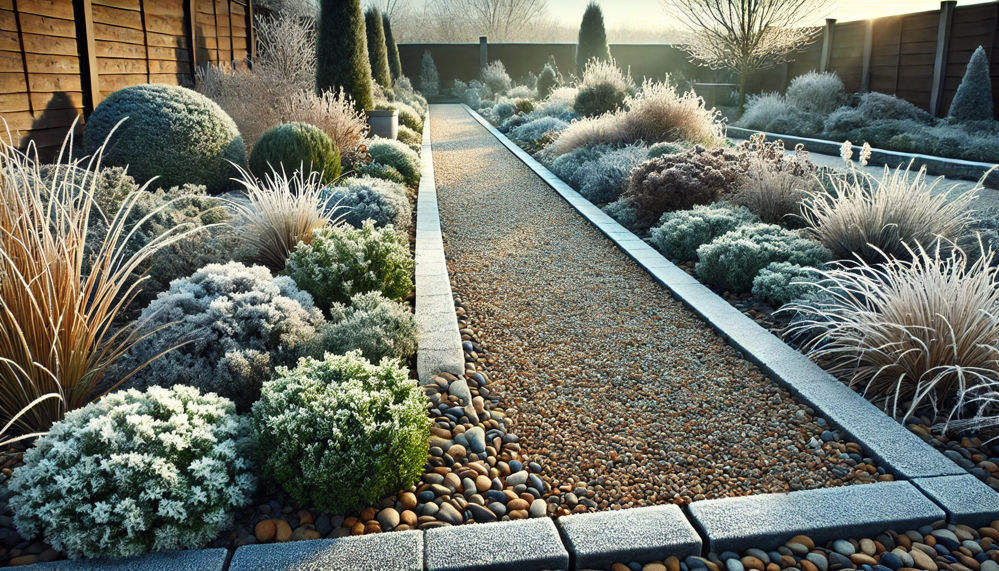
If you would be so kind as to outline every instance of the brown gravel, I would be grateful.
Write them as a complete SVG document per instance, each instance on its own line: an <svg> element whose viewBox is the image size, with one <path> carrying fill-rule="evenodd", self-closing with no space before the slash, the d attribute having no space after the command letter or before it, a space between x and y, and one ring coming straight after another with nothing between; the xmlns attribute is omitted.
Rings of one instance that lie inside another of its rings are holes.
<svg viewBox="0 0 999 571"><path fill-rule="evenodd" d="M492 391L506 406L526 455L539 459L545 478L561 490L550 501L569 507L584 487L600 509L624 507L869 482L878 476L869 459L853 460L844 453L861 451L854 442L817 442L824 423L730 348L705 324L673 298L456 105L434 105L432 131L435 168L448 263L454 285L479 328L481 340L496 360L490 371Z"/></svg>

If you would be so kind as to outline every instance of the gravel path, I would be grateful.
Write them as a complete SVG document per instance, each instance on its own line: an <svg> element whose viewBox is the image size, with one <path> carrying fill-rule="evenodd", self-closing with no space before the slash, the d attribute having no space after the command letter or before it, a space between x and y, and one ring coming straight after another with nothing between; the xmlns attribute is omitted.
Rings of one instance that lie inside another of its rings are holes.
<svg viewBox="0 0 999 571"><path fill-rule="evenodd" d="M455 288L478 326L484 347L497 359L490 371L490 389L506 406L526 455L539 458L562 512L624 507L869 482L879 475L870 460L859 457L860 447L823 428L824 423L744 359L611 243L457 105L434 105L432 127L435 169L448 262ZM577 506L581 493L593 500Z"/></svg>

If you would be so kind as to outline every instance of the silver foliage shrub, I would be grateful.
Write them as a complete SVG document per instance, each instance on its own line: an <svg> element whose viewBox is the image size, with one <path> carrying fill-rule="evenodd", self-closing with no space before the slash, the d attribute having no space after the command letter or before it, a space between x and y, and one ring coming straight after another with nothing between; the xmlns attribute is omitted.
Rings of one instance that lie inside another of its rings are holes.
<svg viewBox="0 0 999 571"><path fill-rule="evenodd" d="M651 243L665 255L675 261L688 261L697 259L697 248L743 225L759 222L758 218L745 207L719 203L709 205L696 205L690 210L669 212L663 215L658 226L651 230Z"/></svg>
<svg viewBox="0 0 999 571"><path fill-rule="evenodd" d="M411 224L412 212L406 186L391 181L365 176L358 178L343 179L338 186L323 190L322 199L328 208L336 206L344 221L359 229L365 220L372 219L378 227L392 225L402 231L408 231Z"/></svg>
<svg viewBox="0 0 999 571"><path fill-rule="evenodd" d="M832 72L819 73L813 71L794 78L787 89L786 96L787 103L805 112L827 114L842 106L846 99L845 86L836 73Z"/></svg>
<svg viewBox="0 0 999 571"><path fill-rule="evenodd" d="M820 279L820 275L815 268L784 262L774 262L762 269L753 281L752 290L753 295L776 306L781 306L795 300L804 298L818 291L816 283Z"/></svg>
<svg viewBox="0 0 999 571"><path fill-rule="evenodd" d="M378 292L358 293L351 298L349 304L334 303L330 310L330 323L324 331L322 346L324 350L339 354L359 349L364 357L371 362L378 362L385 358L405 359L415 354L417 347L417 328L414 316L408 305L388 299Z"/></svg>
<svg viewBox="0 0 999 571"><path fill-rule="evenodd" d="M648 150L642 143L617 148L606 145L599 145L583 147L556 158L552 163L552 171L578 191L583 196L594 203L605 203L615 201L627 186L633 168L648 158Z"/></svg>
<svg viewBox="0 0 999 571"><path fill-rule="evenodd" d="M232 510L250 503L256 483L250 464L249 423L237 414L233 402L213 394L202 394L193 387L177 386L170 388L152 387L146 392L131 390L114 392L82 408L69 412L24 454L24 465L15 470L9 483L17 531L27 538L39 537L70 557L131 556L151 551L201 548L232 524Z"/></svg>

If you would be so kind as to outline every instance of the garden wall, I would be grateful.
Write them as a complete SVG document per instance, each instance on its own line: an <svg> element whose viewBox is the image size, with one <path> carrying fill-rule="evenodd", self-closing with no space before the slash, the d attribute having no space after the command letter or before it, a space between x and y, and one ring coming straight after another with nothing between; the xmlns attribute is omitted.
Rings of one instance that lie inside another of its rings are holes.
<svg viewBox="0 0 999 571"><path fill-rule="evenodd" d="M227 62L253 55L252 7L249 0L0 0L0 115L13 133L19 133L21 146L34 140L43 159L51 158L57 151L70 125L81 115L85 116L109 93L126 86L152 82L179 85L193 85L196 66L208 62Z"/></svg>
<svg viewBox="0 0 999 571"><path fill-rule="evenodd" d="M896 95L940 116L946 114L971 55L978 46L984 46L991 63L993 92L999 92L999 2L960 6L945 0L937 10L843 23L829 22L820 38L795 56L793 61L753 75L748 81L751 92L783 91L794 77L813 70L830 70L838 73L850 91L877 91ZM665 44L611 44L612 55L622 67L630 67L635 78L660 77L668 74L688 80L714 82L726 80L723 74L690 64L683 51L676 46ZM418 78L423 51L430 50L439 69L443 87L449 87L454 79L468 80L478 76L480 44L401 44L400 51L405 75ZM575 44L487 44L488 60L502 60L514 79L529 72L538 73L545 62L554 57L561 71L567 74L574 71Z"/></svg>

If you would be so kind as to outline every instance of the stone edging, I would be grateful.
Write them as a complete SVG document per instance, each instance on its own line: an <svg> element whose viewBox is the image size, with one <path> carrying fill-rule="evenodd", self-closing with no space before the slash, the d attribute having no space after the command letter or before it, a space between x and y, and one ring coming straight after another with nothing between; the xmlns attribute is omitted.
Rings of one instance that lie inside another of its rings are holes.
<svg viewBox="0 0 999 571"><path fill-rule="evenodd" d="M891 168L908 165L912 160L915 168L925 166L928 174L973 180L977 181L991 169L996 166L995 164L940 157L936 156L878 149L873 149L868 164L879 166L885 165ZM840 154L842 142L794 136L729 126L725 130L728 137L739 139L747 139L754 134L761 133L771 140L784 140L786 148L793 148L800 143L809 152L835 156Z"/></svg>
<svg viewBox="0 0 999 571"><path fill-rule="evenodd" d="M967 472L849 388L682 270L579 194L509 139L473 110L464 105L469 114L595 226L680 300L698 314L724 338L776 381L813 408L861 445L867 454L876 459L900 480L916 480L916 488L910 482L871 484L887 495L903 487L925 490L918 482L935 482L934 492L925 494L945 511L926 510L926 505L911 504L918 514L899 509L889 514L869 513L870 523L885 529L895 523L903 527L911 522L914 516L946 515L953 523L971 518L999 516L999 494L980 481L947 479L943 477L967 476ZM706 518L708 506L720 506L730 517L743 512L761 518L775 501L765 495L691 503L691 515L700 523L699 513ZM819 505L853 505L860 485L822 490L812 490L777 496L785 503L808 496ZM795 533L822 533L827 522L802 520ZM709 544L713 546L719 530L702 526ZM863 529L863 522L849 520L850 529ZM968 513L969 506L986 506L973 509L974 515Z"/></svg>

